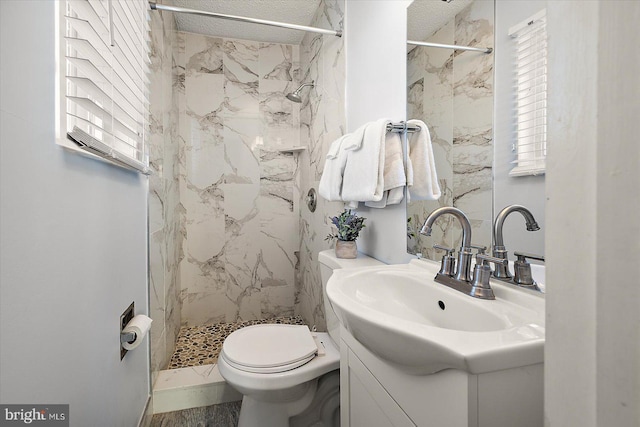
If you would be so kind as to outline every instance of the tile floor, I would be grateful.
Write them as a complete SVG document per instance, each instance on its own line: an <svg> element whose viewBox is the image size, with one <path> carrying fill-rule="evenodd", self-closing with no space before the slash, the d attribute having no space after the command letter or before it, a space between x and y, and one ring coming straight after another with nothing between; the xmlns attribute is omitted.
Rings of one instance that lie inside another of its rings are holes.
<svg viewBox="0 0 640 427"><path fill-rule="evenodd" d="M231 402L209 406L164 413L154 415L151 422L150 427L237 427L241 402Z"/></svg>

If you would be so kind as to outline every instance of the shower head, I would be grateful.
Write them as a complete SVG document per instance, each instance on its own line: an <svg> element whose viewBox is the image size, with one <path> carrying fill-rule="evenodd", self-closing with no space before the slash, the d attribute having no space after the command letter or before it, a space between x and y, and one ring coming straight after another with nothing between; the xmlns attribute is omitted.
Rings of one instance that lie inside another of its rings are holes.
<svg viewBox="0 0 640 427"><path fill-rule="evenodd" d="M293 102L297 103L301 103L302 101L299 91L295 91L295 92L287 94L286 97L288 99Z"/></svg>
<svg viewBox="0 0 640 427"><path fill-rule="evenodd" d="M302 101L301 95L300 93L302 89L306 86L309 86L314 87L314 81L311 81L311 83L304 83L298 88L293 92L286 95L286 98L293 102L297 103L301 103Z"/></svg>

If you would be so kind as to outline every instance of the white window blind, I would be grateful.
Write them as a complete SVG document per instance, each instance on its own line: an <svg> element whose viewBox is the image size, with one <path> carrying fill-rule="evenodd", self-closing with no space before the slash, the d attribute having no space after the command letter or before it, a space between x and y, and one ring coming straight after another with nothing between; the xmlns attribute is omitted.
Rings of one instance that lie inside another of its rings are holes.
<svg viewBox="0 0 640 427"><path fill-rule="evenodd" d="M513 149L516 153L515 165L510 172L510 176L536 175L545 173L546 163L547 121L547 53L546 10L542 10L527 20L513 27L508 31L514 42L515 110L515 131Z"/></svg>
<svg viewBox="0 0 640 427"><path fill-rule="evenodd" d="M141 0L61 0L64 15L61 26L64 60L60 61L64 76L61 91L61 130L81 148L119 165L148 173L148 148L146 131L148 123L149 51L148 2Z"/></svg>

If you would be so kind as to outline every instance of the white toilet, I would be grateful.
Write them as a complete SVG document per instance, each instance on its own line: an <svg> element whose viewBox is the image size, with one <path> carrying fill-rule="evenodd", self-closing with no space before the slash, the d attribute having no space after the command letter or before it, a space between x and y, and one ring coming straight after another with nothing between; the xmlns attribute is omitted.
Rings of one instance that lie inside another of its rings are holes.
<svg viewBox="0 0 640 427"><path fill-rule="evenodd" d="M361 254L355 259L338 259L333 250L327 250L319 253L325 312L328 333L311 333L306 326L277 324L265 324L246 327L230 334L225 341L218 362L219 371L226 381L244 395L238 427L304 427L339 426L339 367L340 363L339 338L339 323L326 295L326 284L334 269L380 265L381 262Z"/></svg>

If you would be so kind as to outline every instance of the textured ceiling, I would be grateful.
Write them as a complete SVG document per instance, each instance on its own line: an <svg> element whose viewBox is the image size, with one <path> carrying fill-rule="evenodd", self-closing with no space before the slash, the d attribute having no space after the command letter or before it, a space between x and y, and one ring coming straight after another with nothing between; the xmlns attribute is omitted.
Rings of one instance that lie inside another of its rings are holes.
<svg viewBox="0 0 640 427"><path fill-rule="evenodd" d="M269 20L309 26L321 0L159 0L158 3L193 9ZM224 37L276 43L299 44L306 33L297 30L283 29L274 27L182 13L175 13L178 29L182 31L197 33L219 37ZM408 8L408 40L424 40L452 18L460 11L470 4L473 0L453 0L450 4L440 0L415 0Z"/></svg>
<svg viewBox="0 0 640 427"><path fill-rule="evenodd" d="M176 6L206 11L309 26L321 0L172 0L159 2ZM183 13L175 13L178 29L182 31L197 33L219 37L225 37L257 41L290 44L299 44L306 32L262 25Z"/></svg>
<svg viewBox="0 0 640 427"><path fill-rule="evenodd" d="M408 40L412 40L423 41L434 33L451 19L459 12L472 3L474 0L454 0L449 3L439 0L414 0L408 9ZM480 1L488 1L486 0L477 0Z"/></svg>

